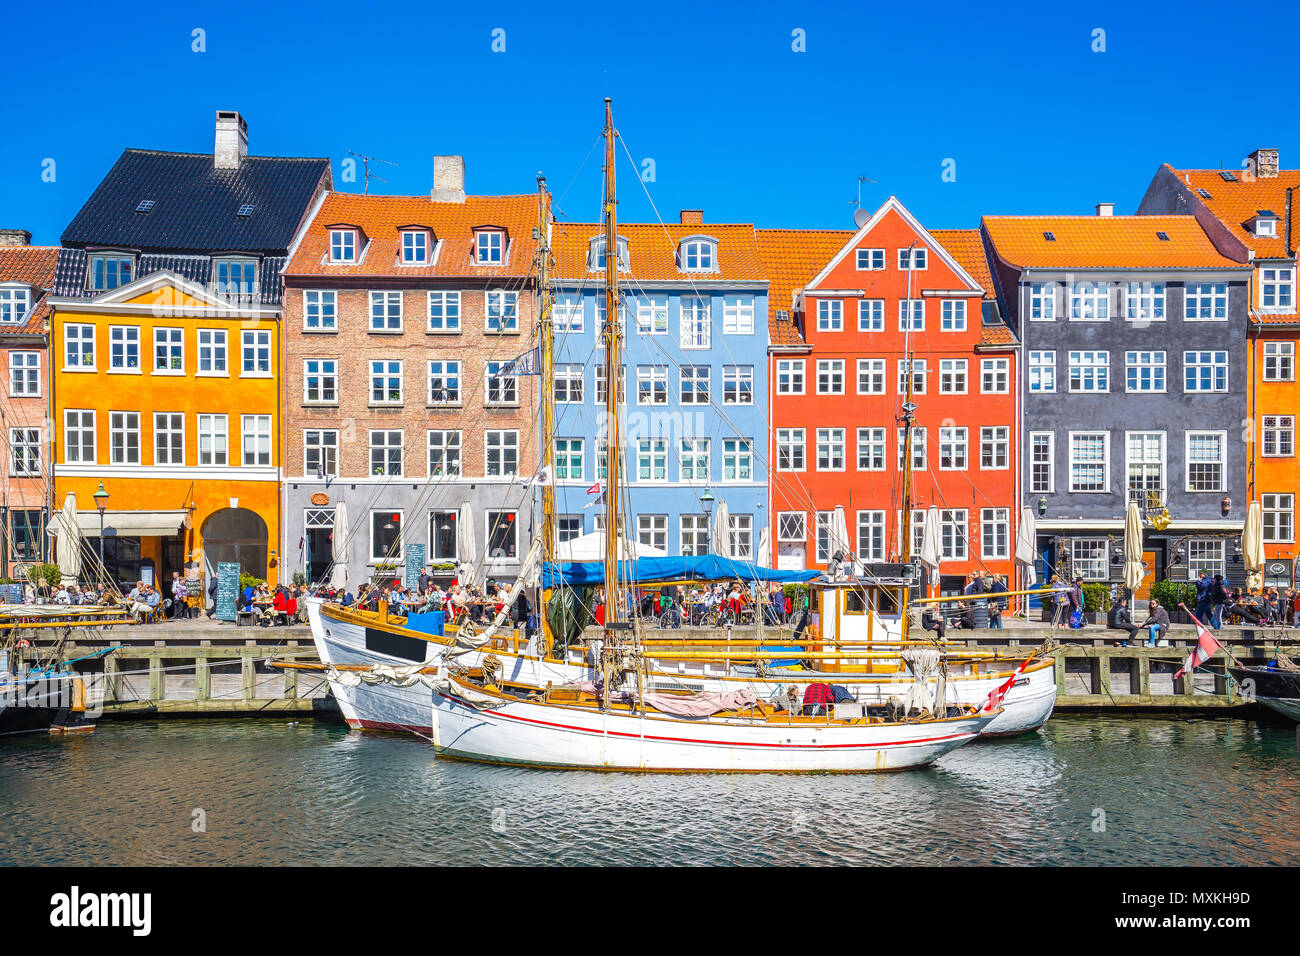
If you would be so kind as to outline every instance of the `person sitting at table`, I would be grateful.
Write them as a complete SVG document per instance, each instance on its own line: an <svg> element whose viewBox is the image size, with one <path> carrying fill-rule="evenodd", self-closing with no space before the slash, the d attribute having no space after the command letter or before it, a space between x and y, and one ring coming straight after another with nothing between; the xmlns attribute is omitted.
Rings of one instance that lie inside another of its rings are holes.
<svg viewBox="0 0 1300 956"><path fill-rule="evenodd" d="M946 631L946 623L943 618L934 605L931 604L926 606L922 614L921 621L923 629L936 631L939 640L944 640Z"/></svg>

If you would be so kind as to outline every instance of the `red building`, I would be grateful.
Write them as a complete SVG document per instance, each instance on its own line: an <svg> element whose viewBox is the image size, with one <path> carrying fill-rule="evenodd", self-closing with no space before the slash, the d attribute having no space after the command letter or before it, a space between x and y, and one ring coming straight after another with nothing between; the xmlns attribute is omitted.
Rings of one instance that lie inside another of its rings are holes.
<svg viewBox="0 0 1300 956"><path fill-rule="evenodd" d="M901 558L902 436L900 418L905 397L905 355L912 354L917 427L913 441L913 553L919 548L922 514L930 505L940 509L943 554L941 587L950 589L973 570L990 571L1013 581L1018 469L1016 342L1000 317L979 233L975 230L928 231L892 196L857 232L759 230L760 250L770 278L770 417L771 533L777 566L823 568L835 549L832 538L835 507L844 507L850 547L865 562Z"/></svg>

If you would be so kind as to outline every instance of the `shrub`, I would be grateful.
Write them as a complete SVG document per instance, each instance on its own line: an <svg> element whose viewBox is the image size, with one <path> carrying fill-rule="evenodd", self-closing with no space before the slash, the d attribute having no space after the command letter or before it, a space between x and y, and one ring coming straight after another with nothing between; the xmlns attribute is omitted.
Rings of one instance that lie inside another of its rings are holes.
<svg viewBox="0 0 1300 956"><path fill-rule="evenodd" d="M296 586L300 587L306 585L307 581L306 574L301 571L295 571L292 578L292 583Z"/></svg>
<svg viewBox="0 0 1300 956"><path fill-rule="evenodd" d="M255 587L260 584L264 583L264 579L258 578L247 572L241 572L240 579L240 590L242 591L250 586Z"/></svg>
<svg viewBox="0 0 1300 956"><path fill-rule="evenodd" d="M1177 611L1180 602L1194 606L1195 598L1195 585L1189 582L1177 582L1165 580L1153 583L1151 590L1151 597L1157 601L1171 614Z"/></svg>
<svg viewBox="0 0 1300 956"><path fill-rule="evenodd" d="M45 563L30 566L27 571L29 579L33 584L44 582L52 588L56 588L60 584L62 576L56 564Z"/></svg>
<svg viewBox="0 0 1300 956"><path fill-rule="evenodd" d="M1109 611L1111 607L1111 593L1108 585L1099 583L1083 584L1082 588L1084 611L1098 613L1104 613Z"/></svg>

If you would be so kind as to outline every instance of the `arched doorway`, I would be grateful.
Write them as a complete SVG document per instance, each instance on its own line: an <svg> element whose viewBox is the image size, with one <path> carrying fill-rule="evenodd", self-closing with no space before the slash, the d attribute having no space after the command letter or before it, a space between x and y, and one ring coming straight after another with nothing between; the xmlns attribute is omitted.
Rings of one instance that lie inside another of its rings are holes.
<svg viewBox="0 0 1300 956"><path fill-rule="evenodd" d="M263 579L267 578L268 546L267 525L261 516L253 511L241 508L225 508L214 513L205 520L202 527L204 569L208 580L215 579L218 563L234 562L239 564L242 572Z"/></svg>

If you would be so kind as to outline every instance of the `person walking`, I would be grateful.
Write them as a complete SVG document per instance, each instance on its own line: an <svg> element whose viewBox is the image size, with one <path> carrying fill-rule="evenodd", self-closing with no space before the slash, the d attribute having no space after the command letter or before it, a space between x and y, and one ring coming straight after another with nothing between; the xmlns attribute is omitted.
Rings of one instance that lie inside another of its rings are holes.
<svg viewBox="0 0 1300 956"><path fill-rule="evenodd" d="M1202 570L1201 575L1196 582L1196 617L1203 622L1211 620L1213 600L1214 581L1208 570Z"/></svg>
<svg viewBox="0 0 1300 956"><path fill-rule="evenodd" d="M1211 592L1211 625L1217 631L1222 627L1224 610L1229 600L1229 593L1221 574L1214 574Z"/></svg>

